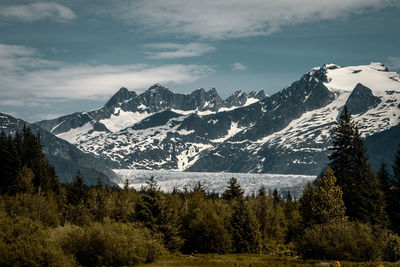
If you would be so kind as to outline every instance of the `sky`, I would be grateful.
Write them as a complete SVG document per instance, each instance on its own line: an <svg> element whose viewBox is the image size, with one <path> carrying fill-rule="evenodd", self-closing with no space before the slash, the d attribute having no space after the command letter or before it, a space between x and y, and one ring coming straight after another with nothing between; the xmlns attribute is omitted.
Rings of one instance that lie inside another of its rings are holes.
<svg viewBox="0 0 400 267"><path fill-rule="evenodd" d="M247 92L264 89L267 94L271 95L291 84L314 67L333 62L341 66L360 65L378 62L385 64L390 70L400 72L400 0L219 0L91 0L47 1L0 0L0 111L30 122L54 118L67 114L99 108L121 87L140 93L158 82L176 92L189 93L198 88L208 89L214 85L221 97L225 98L239 89Z"/></svg>

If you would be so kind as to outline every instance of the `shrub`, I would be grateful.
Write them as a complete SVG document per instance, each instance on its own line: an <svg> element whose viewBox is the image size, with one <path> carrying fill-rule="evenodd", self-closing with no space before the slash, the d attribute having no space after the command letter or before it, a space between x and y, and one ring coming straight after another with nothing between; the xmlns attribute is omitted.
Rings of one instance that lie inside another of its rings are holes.
<svg viewBox="0 0 400 267"><path fill-rule="evenodd" d="M383 259L387 261L399 261L400 259L400 237L397 235L390 233L385 234L387 235L382 235L384 236L383 245Z"/></svg>
<svg viewBox="0 0 400 267"><path fill-rule="evenodd" d="M356 222L351 222L346 221L342 222L339 222L314 226L305 230L303 236L299 238L296 243L296 248L299 254L304 258L327 259L358 261L367 261L374 260L381 256L382 252L381 244L374 235L371 227L368 225Z"/></svg>
<svg viewBox="0 0 400 267"><path fill-rule="evenodd" d="M72 257L65 255L60 247L53 246L46 242L47 236L46 232L43 229L43 225L28 218L23 218L19 217L13 218L7 216L3 213L0 217L0 266L74 266L76 265Z"/></svg>
<svg viewBox="0 0 400 267"><path fill-rule="evenodd" d="M57 230L58 232L53 234L54 240L58 241L65 253L73 255L78 263L85 266L117 266L132 265L151 262L158 258L165 250L161 243L161 241L152 236L148 230L144 228L136 228L133 224L113 223L107 222L102 224L98 223L94 223L88 226L82 227L75 226Z"/></svg>

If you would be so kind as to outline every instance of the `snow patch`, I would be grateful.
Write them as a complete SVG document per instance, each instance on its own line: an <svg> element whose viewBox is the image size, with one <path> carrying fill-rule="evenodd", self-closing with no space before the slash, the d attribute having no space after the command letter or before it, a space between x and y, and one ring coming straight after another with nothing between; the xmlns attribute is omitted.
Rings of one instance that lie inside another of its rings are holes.
<svg viewBox="0 0 400 267"><path fill-rule="evenodd" d="M153 113L141 112L133 112L125 111L120 108L115 108L114 114L112 114L110 118L101 120L99 122L103 123L110 131L115 132L116 132L131 126L142 120L147 117L151 116L152 114Z"/></svg>
<svg viewBox="0 0 400 267"><path fill-rule="evenodd" d="M77 128L73 128L68 131L57 135L57 137L58 137L67 141L70 143L77 143L86 139L85 135L91 130L93 130L93 128L92 124L88 122L82 126Z"/></svg>
<svg viewBox="0 0 400 267"><path fill-rule="evenodd" d="M216 139L210 141L215 142L222 142L232 137L238 133L243 130L243 128L239 128L237 122L231 122L231 126L227 134L223 137Z"/></svg>

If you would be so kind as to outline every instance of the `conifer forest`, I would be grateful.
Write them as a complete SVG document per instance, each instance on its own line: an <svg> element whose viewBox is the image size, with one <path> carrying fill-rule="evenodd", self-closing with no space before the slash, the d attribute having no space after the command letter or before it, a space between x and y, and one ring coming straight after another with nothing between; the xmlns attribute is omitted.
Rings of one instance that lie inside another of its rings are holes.
<svg viewBox="0 0 400 267"><path fill-rule="evenodd" d="M151 263L166 255L227 254L240 253L302 259L360 262L398 262L400 258L400 147L393 162L383 162L378 172L374 172L368 160L366 146L348 110L344 108L331 136L329 163L313 183L308 183L300 199L294 199L290 193L282 194L277 189L271 192L262 187L255 194L245 195L240 185L234 177L227 181L225 193L221 194L206 191L200 182L193 188L182 191L161 192L157 184L157 177L149 177L147 185L138 190L132 189L127 181L123 188L105 186L99 181L97 185L87 186L83 176L79 171L71 184L61 184L53 167L48 163L38 137L27 127L14 135L7 135L3 132L0 137L0 266L129 266Z"/></svg>

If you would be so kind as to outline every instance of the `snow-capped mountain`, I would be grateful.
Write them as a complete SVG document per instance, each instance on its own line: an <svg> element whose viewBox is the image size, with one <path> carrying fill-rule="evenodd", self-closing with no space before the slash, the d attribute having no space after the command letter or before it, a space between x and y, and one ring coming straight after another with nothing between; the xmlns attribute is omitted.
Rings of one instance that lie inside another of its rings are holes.
<svg viewBox="0 0 400 267"><path fill-rule="evenodd" d="M343 67L332 64L314 68L288 87L269 97L261 91L252 93L236 92L226 100L222 100L214 88L208 91L200 89L188 94L177 94L160 85L155 85L142 94L138 95L123 88L114 95L103 108L90 112L76 113L53 120L37 122L41 127L74 144L83 151L92 153L106 161L109 166L118 169L162 169L186 171L265 172L273 173L317 174L327 162L330 133L344 105L348 106L363 135L373 142L376 134L390 130L400 122L400 75L390 71L380 63L372 63L368 65ZM394 148L400 142L399 138L391 141Z"/></svg>
<svg viewBox="0 0 400 267"><path fill-rule="evenodd" d="M97 184L99 178L104 184L111 185L115 185L114 181L118 181L118 175L105 166L103 162L92 155L87 153L84 153L69 143L57 137L45 130L35 125L22 120L18 119L6 114L0 113L0 131L13 135L18 131L22 131L24 125L29 126L35 134L39 134L42 144L44 144L43 149L50 164L52 164L55 168L57 175L61 182L68 183L73 180L78 170L79 169L84 176L86 184Z"/></svg>
<svg viewBox="0 0 400 267"><path fill-rule="evenodd" d="M88 112L75 113L70 115L63 116L57 119L37 122L37 124L57 135L64 134L60 137L75 144L81 138L89 138L93 132L117 132L121 130L134 125L145 118L162 111L169 110L187 113L208 114L223 110L228 110L247 105L256 102L265 97L264 91L254 92L247 94L241 91L237 91L225 101L221 99L214 87L207 91L200 89L196 90L190 94L185 94L175 93L159 84L155 84L143 93L139 95L125 88L121 88L102 108Z"/></svg>

